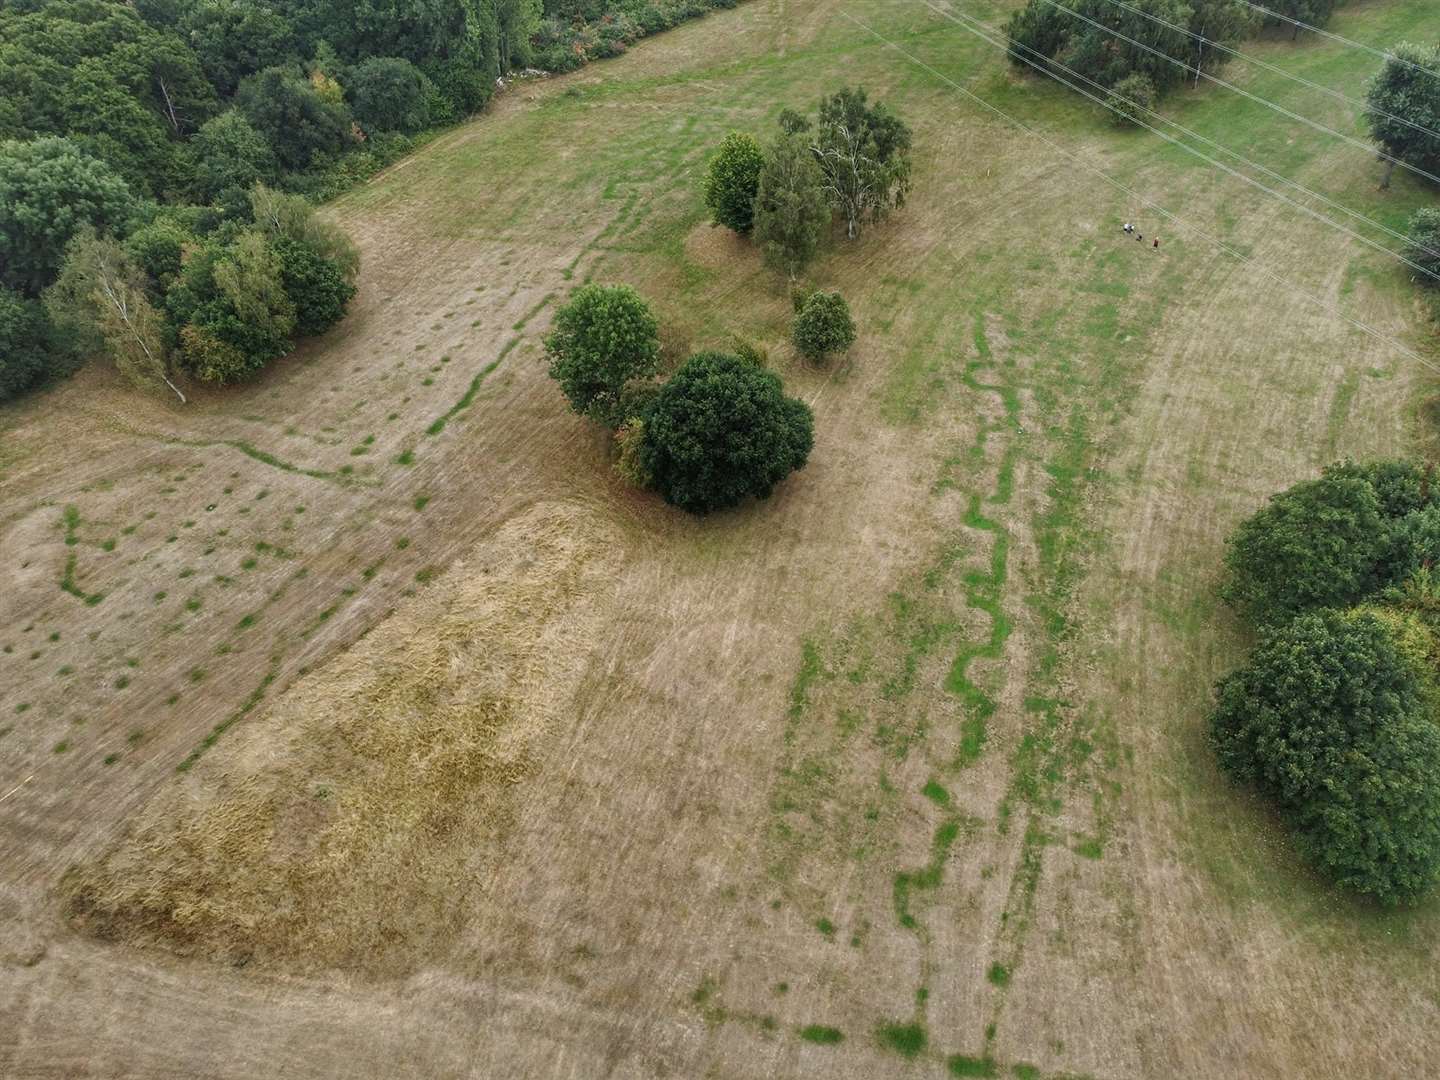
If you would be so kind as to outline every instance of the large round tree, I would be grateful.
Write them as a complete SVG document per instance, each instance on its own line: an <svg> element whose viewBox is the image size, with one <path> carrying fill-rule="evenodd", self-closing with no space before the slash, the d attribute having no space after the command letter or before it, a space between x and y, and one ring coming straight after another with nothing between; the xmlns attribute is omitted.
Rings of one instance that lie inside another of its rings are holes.
<svg viewBox="0 0 1440 1080"><path fill-rule="evenodd" d="M1413 899L1440 880L1440 728L1434 720L1435 697L1427 631L1415 618L1399 612L1362 609L1348 613L1329 610L1305 614L1263 640L1245 667L1220 681L1210 734L1221 764L1233 776L1272 798L1300 835L1304 851L1321 870L1342 885L1391 903Z"/></svg>
<svg viewBox="0 0 1440 1080"><path fill-rule="evenodd" d="M784 477L803 466L813 445L813 413L803 401L786 396L778 376L728 353L708 352L691 356L657 396L646 416L641 460L656 489L672 504L696 514L733 507L749 496L765 498Z"/></svg>
<svg viewBox="0 0 1440 1080"><path fill-rule="evenodd" d="M590 284L577 289L566 304L557 311L551 333L545 339L551 377L557 380L575 412L614 427L624 422L624 393L628 382L655 374L659 366L658 324L644 299L631 287Z"/></svg>
<svg viewBox="0 0 1440 1080"><path fill-rule="evenodd" d="M754 136L733 131L725 137L715 158L711 163L704 185L704 199L715 223L742 233L748 232L753 224L755 203L761 172L765 162L764 154Z"/></svg>

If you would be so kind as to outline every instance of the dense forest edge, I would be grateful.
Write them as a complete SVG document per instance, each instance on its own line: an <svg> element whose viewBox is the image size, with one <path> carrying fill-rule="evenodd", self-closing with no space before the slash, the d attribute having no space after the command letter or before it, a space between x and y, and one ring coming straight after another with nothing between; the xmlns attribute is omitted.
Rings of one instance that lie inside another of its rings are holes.
<svg viewBox="0 0 1440 1080"><path fill-rule="evenodd" d="M618 56L636 41L736 0L279 0L271 5L225 0L8 0L0 5L0 402L74 369L93 356L105 353L136 382L181 392L179 375L222 384L253 376L304 336L322 332L344 315L359 267L352 247L316 224L295 200L319 204L362 182L442 131L481 112L508 77L571 71L594 59ZM261 204L272 212L269 223L256 215Z"/></svg>

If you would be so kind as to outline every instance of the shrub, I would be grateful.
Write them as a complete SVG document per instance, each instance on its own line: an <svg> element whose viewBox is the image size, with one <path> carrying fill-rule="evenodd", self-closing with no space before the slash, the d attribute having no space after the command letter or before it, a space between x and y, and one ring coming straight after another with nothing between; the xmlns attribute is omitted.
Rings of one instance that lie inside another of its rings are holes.
<svg viewBox="0 0 1440 1080"><path fill-rule="evenodd" d="M1220 763L1232 776L1273 798L1300 835L1305 853L1321 870L1341 885L1392 903L1413 899L1440 879L1440 729L1434 721L1435 693L1431 674L1417 662L1415 646L1402 640L1426 634L1416 621L1397 623L1369 611L1307 613L1264 639L1245 667L1220 681L1210 735Z"/></svg>
<svg viewBox="0 0 1440 1080"><path fill-rule="evenodd" d="M695 514L733 507L749 496L765 498L787 474L804 466L813 444L813 418L810 408L800 400L786 396L778 376L728 353L701 353L691 357L661 390L645 419L645 439L640 456L657 489L668 502Z"/></svg>
<svg viewBox="0 0 1440 1080"><path fill-rule="evenodd" d="M591 284L574 291L569 302L556 312L554 328L544 341L550 361L549 374L559 383L574 411L606 425L617 426L629 417L622 415L622 394L629 382L656 374L659 364L658 325L645 300L629 286L605 286Z"/></svg>
<svg viewBox="0 0 1440 1080"><path fill-rule="evenodd" d="M755 203L761 171L765 161L763 152L754 137L744 133L732 132L723 140L716 156L711 162L704 185L704 202L711 211L714 223L742 233L748 232L753 225Z"/></svg>
<svg viewBox="0 0 1440 1080"><path fill-rule="evenodd" d="M1134 127L1146 119L1157 98L1156 86L1146 74L1136 72L1127 76L1115 84L1107 97L1107 104L1111 110L1111 122L1118 127Z"/></svg>
<svg viewBox="0 0 1440 1080"><path fill-rule="evenodd" d="M48 358L46 345L48 329L44 308L38 301L31 300L10 289L0 286L0 402L14 397L41 380L46 375Z"/></svg>
<svg viewBox="0 0 1440 1080"><path fill-rule="evenodd" d="M792 335L795 346L802 355L817 362L830 354L846 351L855 340L856 330L846 302L839 293L815 292L807 298L793 323Z"/></svg>

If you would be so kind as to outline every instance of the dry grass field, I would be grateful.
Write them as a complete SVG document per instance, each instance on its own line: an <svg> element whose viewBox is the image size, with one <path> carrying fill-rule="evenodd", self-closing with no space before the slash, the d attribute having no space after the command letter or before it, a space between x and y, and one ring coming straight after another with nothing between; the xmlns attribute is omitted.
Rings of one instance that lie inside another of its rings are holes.
<svg viewBox="0 0 1440 1080"><path fill-rule="evenodd" d="M1390 346L1267 279L1262 266L1418 351L1432 336L1402 268L1143 133L1117 133L1087 103L1011 73L1002 56L916 0L750 0L568 78L516 84L492 108L331 207L364 250L361 293L345 324L247 386L172 408L95 369L0 415L0 1076L9 1077L1415 1077L1433 1074L1440 1045L1440 903L1388 914L1331 892L1305 870L1273 817L1218 775L1201 735L1210 687L1245 645L1214 593L1224 535L1266 496L1336 458L1423 451L1431 375ZM816 452L769 500L696 521L622 485L603 434L571 414L545 373L539 338L568 289L585 280L630 282L654 301L671 355L749 337L816 412ZM786 289L746 244L706 224L697 189L708 151L732 128L765 133L782 106L806 107L844 82L863 84L913 124L918 150L914 199L888 223L827 247L813 278L852 299L861 337L843 364L816 370L791 358ZM1402 178L1382 197L1374 161L1212 87L1173 100L1184 123L1398 226L1428 194ZM843 18L844 12L1255 261L1248 266L1164 221ZM1334 44L1274 38L1248 46L1271 62L1358 94L1371 64ZM1336 31L1382 45L1423 34L1426 0L1352 0L1335 17ZM1236 64L1225 76L1358 135L1358 120L1333 100ZM1163 236L1159 252L1120 236L1125 218ZM980 0L956 7L995 22L1007 6Z"/></svg>

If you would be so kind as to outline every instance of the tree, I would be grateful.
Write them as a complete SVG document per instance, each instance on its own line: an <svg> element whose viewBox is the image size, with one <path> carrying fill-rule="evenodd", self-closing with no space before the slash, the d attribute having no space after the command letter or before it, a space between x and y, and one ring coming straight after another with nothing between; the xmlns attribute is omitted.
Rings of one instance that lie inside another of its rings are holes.
<svg viewBox="0 0 1440 1080"><path fill-rule="evenodd" d="M1300 483L1272 498L1267 505L1240 525L1229 539L1226 560L1229 578L1222 592L1227 600L1258 623L1278 623L1314 607L1352 605L1377 586L1375 568L1386 547L1386 520L1373 485L1360 477L1327 474L1317 480Z"/></svg>
<svg viewBox="0 0 1440 1080"><path fill-rule="evenodd" d="M1210 737L1221 764L1232 776L1271 797L1300 835L1305 852L1319 868L1338 883L1388 903L1412 900L1440 880L1440 727L1435 723L1433 672L1422 670L1411 650L1397 642L1397 634L1425 636L1424 628L1368 611L1322 611L1304 615L1264 639L1245 667L1219 681Z"/></svg>
<svg viewBox="0 0 1440 1080"><path fill-rule="evenodd" d="M1328 466L1318 480L1303 482L1273 497L1265 507L1241 524L1229 539L1226 559L1229 577L1221 592L1229 602L1259 624L1276 624L1314 607L1346 607L1381 589L1402 582L1421 566L1440 557L1440 487L1434 483L1430 470L1409 461L1382 461L1362 464L1348 461Z"/></svg>
<svg viewBox="0 0 1440 1080"><path fill-rule="evenodd" d="M1117 5L1108 0L1069 0L1064 5L1045 0L1032 0L1013 14L1006 26L1011 64L1026 71L1037 65L1049 69L1061 83L1071 81L1069 71L1110 88L1132 75L1145 75L1159 95L1181 84L1190 70L1212 71L1223 65L1227 55L1213 46L1234 43L1245 35L1252 23L1248 10L1237 0L1141 0L1134 4Z"/></svg>
<svg viewBox="0 0 1440 1080"><path fill-rule="evenodd" d="M1405 254L1409 260L1434 276L1416 277L1421 284L1433 288L1440 284L1440 209L1425 207L1416 211L1410 220Z"/></svg>
<svg viewBox="0 0 1440 1080"><path fill-rule="evenodd" d="M186 398L170 377L170 365L164 339L164 317L153 307L147 295L147 275L112 237L98 237L88 227L71 239L58 280L45 292L45 305L52 321L79 347L98 348L106 353L124 375L138 386L149 387L164 383L184 403Z"/></svg>
<svg viewBox="0 0 1440 1080"><path fill-rule="evenodd" d="M0 142L0 282L35 296L54 279L64 257L65 244L86 224L100 230L122 231L136 205L125 182L107 165L81 151L75 143L66 138L48 137L26 142Z"/></svg>
<svg viewBox="0 0 1440 1080"><path fill-rule="evenodd" d="M410 62L401 58L386 57L369 59L355 66L350 74L349 97L356 120L368 131L394 131L415 132L425 127L429 121L424 75Z"/></svg>
<svg viewBox="0 0 1440 1080"><path fill-rule="evenodd" d="M808 143L824 177L824 187L831 205L847 219L847 237L854 239L863 220L877 221L894 208L902 206L910 187L910 129L881 103L868 104L864 88L845 88L820 102L818 120Z"/></svg>
<svg viewBox="0 0 1440 1080"><path fill-rule="evenodd" d="M838 292L827 293L815 291L806 298L793 323L792 338L798 351L811 361L820 361L830 354L847 351L855 339L856 329L846 302Z"/></svg>
<svg viewBox="0 0 1440 1080"><path fill-rule="evenodd" d="M1428 132L1440 130L1440 49L1402 43L1394 48L1391 56L1367 85L1365 119L1375 140L1389 157L1380 187L1388 190L1397 161L1432 172L1440 170L1440 138Z"/></svg>
<svg viewBox="0 0 1440 1080"><path fill-rule="evenodd" d="M645 440L640 455L642 466L666 501L696 515L735 506L748 497L765 498L787 474L804 466L813 445L813 414L803 401L785 396L780 379L773 373L726 353L700 353L691 357L663 387L644 419Z"/></svg>
<svg viewBox="0 0 1440 1080"><path fill-rule="evenodd" d="M605 286L593 284L576 289L569 302L557 311L552 331L545 340L550 376L558 382L575 412L612 427L629 418L619 414L627 383L654 375L659 369L658 324L644 299L629 286Z"/></svg>
<svg viewBox="0 0 1440 1080"><path fill-rule="evenodd" d="M191 252L177 281L166 294L166 307L179 330L182 363L200 379L224 384L254 377L269 362L286 354L291 348L289 337L295 326L295 309L282 286L280 262L263 233L249 230L227 245L212 243Z"/></svg>
<svg viewBox="0 0 1440 1080"><path fill-rule="evenodd" d="M185 246L195 242L194 235L175 221L161 218L136 230L125 241L126 253L145 273L151 284L151 292L160 297L178 277L182 268Z"/></svg>
<svg viewBox="0 0 1440 1080"><path fill-rule="evenodd" d="M1338 0L1277 0L1270 7L1280 18L1268 18L1267 21L1276 25L1288 23L1292 26L1292 40L1298 38L1302 23L1314 26L1323 25L1331 16Z"/></svg>
<svg viewBox="0 0 1440 1080"><path fill-rule="evenodd" d="M302 335L320 335L340 321L356 291L339 264L321 254L308 244L286 237L275 241L273 247L280 261L281 280L285 293L295 307L295 331Z"/></svg>
<svg viewBox="0 0 1440 1080"><path fill-rule="evenodd" d="M360 268L360 253L348 235L339 226L317 214L313 205L302 196L286 194L257 183L250 193L251 213L257 228L272 240L288 239L306 246L338 267L346 281L353 283Z"/></svg>
<svg viewBox="0 0 1440 1080"><path fill-rule="evenodd" d="M761 246L766 262L784 272L793 280L815 255L821 234L830 214L825 195L824 178L816 161L803 140L793 135L781 135L767 150L759 178L754 203L753 239Z"/></svg>
<svg viewBox="0 0 1440 1080"><path fill-rule="evenodd" d="M279 65L296 59L294 29L286 18L272 7L243 0L195 0L185 4L179 23L208 79L223 98L233 96L244 78L268 67Z"/></svg>
<svg viewBox="0 0 1440 1080"><path fill-rule="evenodd" d="M49 364L48 343L49 329L44 310L41 304L0 285L0 401L13 398L45 377Z"/></svg>
<svg viewBox="0 0 1440 1080"><path fill-rule="evenodd" d="M755 203L760 174L765 162L764 155L757 141L750 134L732 132L723 139L716 157L711 162L704 185L704 202L711 211L713 222L741 233L749 232L752 227Z"/></svg>
<svg viewBox="0 0 1440 1080"><path fill-rule="evenodd" d="M298 71L284 67L270 67L244 80L234 101L254 127L267 141L282 164L296 170L307 168L317 153L339 153L350 139L350 118L344 106L326 101Z"/></svg>
<svg viewBox="0 0 1440 1080"><path fill-rule="evenodd" d="M1106 99L1111 112L1112 123L1118 127L1132 127L1144 123L1156 99L1155 87L1147 75L1136 73L1123 78L1115 85Z"/></svg>
<svg viewBox="0 0 1440 1080"><path fill-rule="evenodd" d="M247 191L256 183L273 181L278 174L278 163L270 146L245 116L239 110L231 109L204 124L189 144L193 159L194 190L204 200L215 200L225 192L236 190Z"/></svg>

